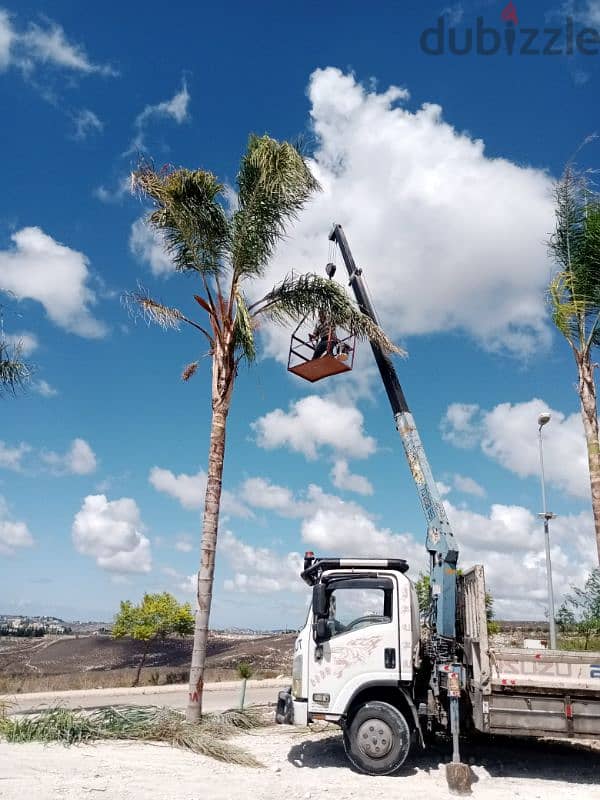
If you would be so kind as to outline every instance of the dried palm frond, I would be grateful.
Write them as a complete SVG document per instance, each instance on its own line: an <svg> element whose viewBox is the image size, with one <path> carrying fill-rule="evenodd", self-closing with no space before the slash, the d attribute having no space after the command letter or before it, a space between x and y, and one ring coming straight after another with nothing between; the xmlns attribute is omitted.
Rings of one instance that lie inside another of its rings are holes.
<svg viewBox="0 0 600 800"><path fill-rule="evenodd" d="M190 363L186 366L182 372L181 379L186 382L190 380L192 376L196 373L199 365L199 361L195 361Z"/></svg>
<svg viewBox="0 0 600 800"><path fill-rule="evenodd" d="M58 707L46 710L36 715L19 718L9 717L0 718L0 735L10 742L60 742L66 745L101 740L134 740L146 742L163 742L225 762L254 767L261 766L255 757L226 740L238 732L258 727L263 724L259 716L246 712L230 711L217 715L205 715L198 725L186 722L184 715L170 708L124 706L104 708L92 713Z"/></svg>
<svg viewBox="0 0 600 800"><path fill-rule="evenodd" d="M167 306L153 299L145 289L140 286L136 292L128 292L123 295L122 301L132 317L141 317L148 323L154 323L165 329L179 329L181 321L186 321L185 317L178 309Z"/></svg>

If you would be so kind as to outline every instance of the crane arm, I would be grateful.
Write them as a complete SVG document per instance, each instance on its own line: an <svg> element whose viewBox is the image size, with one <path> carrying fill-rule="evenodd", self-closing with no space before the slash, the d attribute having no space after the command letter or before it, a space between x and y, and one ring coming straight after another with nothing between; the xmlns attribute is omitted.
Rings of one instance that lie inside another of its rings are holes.
<svg viewBox="0 0 600 800"><path fill-rule="evenodd" d="M426 547L430 555L430 579L432 595L432 620L437 634L443 638L454 639L456 614L456 568L458 557L458 548L420 437L392 362L377 343L371 341L371 346L392 410L427 523ZM360 309L378 325L378 319L367 289L361 270L357 268L342 227L336 224L330 234L329 239L337 243L349 276L351 286Z"/></svg>

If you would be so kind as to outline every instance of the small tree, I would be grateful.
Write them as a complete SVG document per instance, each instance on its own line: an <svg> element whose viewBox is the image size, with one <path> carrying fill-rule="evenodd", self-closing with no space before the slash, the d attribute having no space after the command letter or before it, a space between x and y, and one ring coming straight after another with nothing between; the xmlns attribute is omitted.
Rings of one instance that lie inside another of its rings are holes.
<svg viewBox="0 0 600 800"><path fill-rule="evenodd" d="M418 579L415 583L415 589L416 589L419 607L420 612L424 612L429 608L430 604L431 591L430 588L430 577L421 572Z"/></svg>
<svg viewBox="0 0 600 800"><path fill-rule="evenodd" d="M194 627L194 620L189 603L181 604L168 592L152 594L145 594L141 603L135 605L130 601L122 601L113 626L112 634L114 638L130 637L143 643L142 656L138 666L133 686L138 685L150 643L159 639L164 639L170 635L176 634L180 636L192 635Z"/></svg>
<svg viewBox="0 0 600 800"><path fill-rule="evenodd" d="M567 606L566 602L563 602L559 609L555 619L557 625L562 633L565 633L573 629L576 625L576 618L574 612Z"/></svg>
<svg viewBox="0 0 600 800"><path fill-rule="evenodd" d="M485 604L487 628L488 635L498 634L500 630L499 623L495 620L494 601L492 594L489 592L485 592Z"/></svg>
<svg viewBox="0 0 600 800"><path fill-rule="evenodd" d="M588 649L590 637L600 634L600 568L595 568L588 577L583 589L576 587L572 587L572 594L566 597L559 613L568 614L575 624L575 630L584 638L584 649Z"/></svg>
<svg viewBox="0 0 600 800"><path fill-rule="evenodd" d="M242 683L240 695L240 710L243 711L244 707L247 680L252 676L253 672L252 666L247 662L240 662L237 668L238 674L242 680Z"/></svg>

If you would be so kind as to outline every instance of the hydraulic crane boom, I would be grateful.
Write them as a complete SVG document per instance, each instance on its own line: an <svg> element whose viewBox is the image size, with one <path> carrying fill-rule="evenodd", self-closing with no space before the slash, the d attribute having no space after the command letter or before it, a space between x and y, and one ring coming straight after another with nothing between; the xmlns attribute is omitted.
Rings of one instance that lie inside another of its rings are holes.
<svg viewBox="0 0 600 800"><path fill-rule="evenodd" d="M448 639L455 639L456 601L456 568L458 557L458 548L418 432L396 372L391 360L374 341L370 343L394 416L396 427L399 433L427 522L426 546L430 556L430 579L432 595L432 623L438 636ZM351 286L360 309L378 325L378 320L360 269L356 266L342 227L336 224L328 237L338 245L348 272Z"/></svg>

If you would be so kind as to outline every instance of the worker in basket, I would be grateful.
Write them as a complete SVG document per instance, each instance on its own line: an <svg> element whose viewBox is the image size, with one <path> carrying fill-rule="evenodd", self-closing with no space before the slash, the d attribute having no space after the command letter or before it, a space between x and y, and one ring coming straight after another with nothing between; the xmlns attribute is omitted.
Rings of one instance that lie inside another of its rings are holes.
<svg viewBox="0 0 600 800"><path fill-rule="evenodd" d="M315 345L312 360L320 358L325 354L332 355L339 342L335 329L328 320L325 311L320 309L317 322L313 331L309 336L310 342Z"/></svg>

